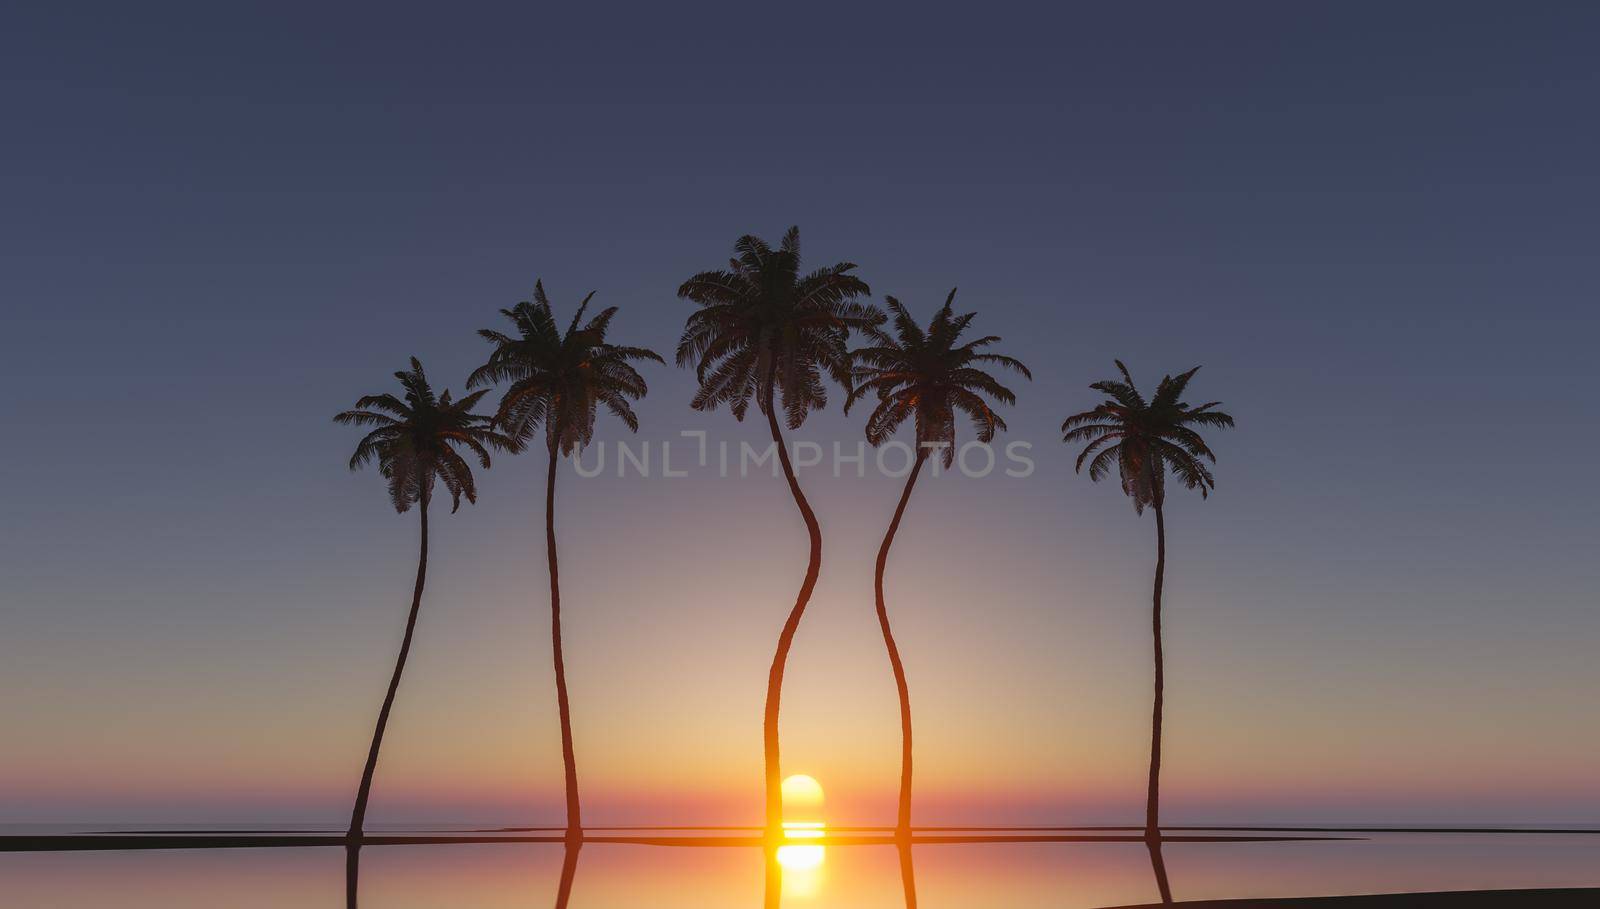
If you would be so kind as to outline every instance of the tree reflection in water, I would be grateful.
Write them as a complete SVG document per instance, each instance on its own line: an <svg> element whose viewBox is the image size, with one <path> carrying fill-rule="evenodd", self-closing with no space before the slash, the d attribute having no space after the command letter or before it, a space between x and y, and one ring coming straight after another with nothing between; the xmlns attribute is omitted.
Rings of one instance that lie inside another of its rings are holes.
<svg viewBox="0 0 1600 909"><path fill-rule="evenodd" d="M582 845L581 841L568 841L564 850L564 858L555 901L555 909L567 909L573 885L580 850ZM359 854L361 846L354 844L346 846L345 888L347 909L358 909Z"/></svg>
<svg viewBox="0 0 1600 909"><path fill-rule="evenodd" d="M1150 854L1152 868L1156 881L1162 904L1168 904L1173 903L1173 898L1162 853L1162 844L1159 838L1146 840L1146 844Z"/></svg>

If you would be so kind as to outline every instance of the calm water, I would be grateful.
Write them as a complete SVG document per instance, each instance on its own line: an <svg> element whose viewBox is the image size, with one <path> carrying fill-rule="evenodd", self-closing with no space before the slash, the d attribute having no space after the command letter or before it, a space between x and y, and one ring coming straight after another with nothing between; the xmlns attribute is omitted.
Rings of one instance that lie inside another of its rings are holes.
<svg viewBox="0 0 1600 909"><path fill-rule="evenodd" d="M1325 895L1412 890L1600 886L1600 834L1364 834L1361 840L1257 843L1168 843L1163 852L1174 895L1178 900L1254 896ZM341 848L301 848L0 854L0 901L8 906L71 909L78 907L343 907L346 857ZM1158 895L1148 852L1139 843L930 844L914 847L915 886L922 909L988 907L1071 909L1156 901ZM553 902L562 869L563 847L549 844L367 846L360 856L360 901L364 909L412 907L529 907ZM763 882L762 853L749 847L695 848L589 843L580 851L569 905L574 909L644 906L691 909L760 907ZM900 863L894 847L828 845L820 867L785 871L784 907L903 907Z"/></svg>

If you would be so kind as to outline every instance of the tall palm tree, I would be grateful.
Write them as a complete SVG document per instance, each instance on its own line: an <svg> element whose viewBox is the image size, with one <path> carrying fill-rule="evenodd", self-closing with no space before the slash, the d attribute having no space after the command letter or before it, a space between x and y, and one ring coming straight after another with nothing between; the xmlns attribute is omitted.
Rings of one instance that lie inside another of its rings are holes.
<svg viewBox="0 0 1600 909"><path fill-rule="evenodd" d="M490 427L490 418L470 412L484 392L472 393L455 402L448 390L435 397L419 361L413 356L410 370L394 373L404 389L403 399L387 393L360 397L354 408L335 415L335 423L373 427L358 445L348 464L352 471L374 461L387 482L393 507L402 514L417 504L420 517L420 550L412 603L396 664L379 715L352 813L348 837L357 841L363 834L364 816L385 730L411 646L425 582L427 568L429 507L436 482L443 485L452 498L452 513L458 509L461 498L476 502L476 490L471 468L456 448L466 448L485 469L490 465L489 448L510 449L514 442Z"/></svg>
<svg viewBox="0 0 1600 909"><path fill-rule="evenodd" d="M1080 472L1087 461L1091 481L1105 479L1115 465L1125 494L1131 498L1137 514L1151 506L1156 516L1157 556L1153 589L1154 695L1145 834L1148 841L1159 840L1159 789L1164 683L1164 665L1162 631L1162 597L1166 552L1164 510L1166 476L1169 472L1189 489L1198 490L1204 499L1216 484L1206 462L1215 462L1214 454L1194 427L1227 428L1235 425L1232 416L1214 409L1220 402L1192 406L1180 399L1199 366L1179 375L1163 377L1152 399L1146 402L1121 360L1114 361L1123 379L1094 382L1090 387L1108 396L1098 407L1070 417L1062 425L1064 443L1087 442L1074 465Z"/></svg>
<svg viewBox="0 0 1600 909"><path fill-rule="evenodd" d="M872 305L854 302L871 290L854 274L855 264L844 262L801 274L798 227L790 227L777 250L753 235L740 237L727 269L698 273L683 283L677 294L701 307L689 315L675 354L678 366L694 366L700 386L691 403L696 410L709 411L727 403L735 418L742 421L752 398L765 417L790 492L807 528L810 546L807 572L780 636L769 674L764 711L763 735L767 831L774 838L781 832L782 806L778 724L782 684L787 656L821 569L821 535L818 521L797 480L778 421L777 409L781 404L788 429L798 429L810 412L826 407L825 376L848 388L850 359L847 347L849 331L879 324L884 316Z"/></svg>
<svg viewBox="0 0 1600 909"><path fill-rule="evenodd" d="M606 333L617 308L609 307L584 324L581 320L594 293L585 297L564 334L558 327L541 282L536 281L532 299L500 311L515 328L515 335L485 329L478 334L495 346L486 363L471 373L469 387L501 382L509 383L499 402L494 422L508 433L519 451L542 431L548 458L545 521L551 604L551 634L563 757L568 841L581 840L582 824L562 641L560 591L554 511L556 473L559 459L587 445L592 437L598 405L602 405L635 432L639 423L629 403L647 394L647 384L630 362L641 360L663 362L661 356L648 349L607 344Z"/></svg>
<svg viewBox="0 0 1600 909"><path fill-rule="evenodd" d="M854 352L853 387L846 401L845 411L868 393L876 393L877 405L867 419L866 438L874 447L884 444L907 418L913 418L918 451L878 553L874 578L877 615L898 690L902 739L900 784L896 832L902 839L910 836L912 769L912 726L907 681L899 651L892 634L884 597L884 574L889 553L913 489L931 449L942 447L942 464L948 469L954 457L957 413L971 419L978 440L986 443L1007 426L984 397L1009 405L1015 402L1014 393L981 368L987 364L1014 370L1031 380L1031 373L1017 359L983 350L1001 338L987 335L961 344L956 344L976 314L953 315L954 288L925 331L894 296L884 298L892 318L893 335L876 326L864 330L871 344Z"/></svg>

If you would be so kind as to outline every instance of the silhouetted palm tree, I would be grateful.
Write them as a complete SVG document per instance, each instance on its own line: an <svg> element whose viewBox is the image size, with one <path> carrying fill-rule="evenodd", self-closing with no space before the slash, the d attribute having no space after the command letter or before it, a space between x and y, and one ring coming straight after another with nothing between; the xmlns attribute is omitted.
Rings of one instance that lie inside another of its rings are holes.
<svg viewBox="0 0 1600 909"><path fill-rule="evenodd" d="M496 346L486 363L471 374L469 387L504 381L510 383L500 400L494 422L508 433L520 451L542 430L548 458L545 523L551 602L553 656L564 766L568 840L581 839L581 815L562 645L560 592L554 516L555 479L559 458L587 445L592 437L598 404L604 406L634 432L639 424L629 402L647 394L646 382L629 362L639 360L664 361L649 349L608 344L604 338L617 307L608 308L579 327L593 292L584 298L565 333L559 330L541 282L536 282L532 300L500 311L515 326L515 336L484 328L478 334Z"/></svg>
<svg viewBox="0 0 1600 909"><path fill-rule="evenodd" d="M1175 377L1165 375L1149 403L1143 398L1122 361L1115 361L1123 380L1096 381L1090 387L1110 397L1096 408L1069 417L1062 425L1064 443L1087 442L1075 463L1080 471L1087 460L1091 480L1100 481L1116 466L1124 493L1130 497L1138 514L1150 505L1156 514L1157 556L1153 590L1153 629L1155 674L1151 749L1147 796L1146 838L1159 839L1159 782L1163 709L1164 669L1162 633L1162 594L1166 551L1163 507L1166 475L1168 471L1190 489L1198 489L1204 499L1214 486L1214 479L1205 462L1216 458L1194 427L1232 428L1234 418L1214 409L1220 402L1191 406L1180 399L1199 366Z"/></svg>
<svg viewBox="0 0 1600 909"><path fill-rule="evenodd" d="M359 840L363 833L364 815L385 729L411 646L426 577L428 545L428 511L436 480L451 494L453 513L463 497L475 503L476 489L470 466L455 448L467 448L486 469L490 464L489 448L510 449L513 441L490 428L490 418L470 412L484 392L472 393L454 402L448 389L436 397L428 383L419 360L411 358L411 370L394 373L404 389L403 400L389 393L361 397L353 409L336 414L334 421L341 424L374 427L358 445L348 464L353 471L374 460L386 481L395 511L405 513L414 503L420 507L420 552L412 603L395 668L380 711L352 814L348 837Z"/></svg>
<svg viewBox="0 0 1600 909"><path fill-rule="evenodd" d="M766 419L785 478L808 531L810 548L807 573L780 636L769 674L763 728L767 828L770 837L781 833L782 809L778 724L782 682L788 651L820 572L821 536L818 522L797 481L775 413L780 402L788 429L798 429L810 412L826 406L825 376L848 388L850 359L847 347L849 331L878 324L884 317L874 306L853 302L871 290L853 274L854 263L840 263L801 275L798 227L791 227L776 251L754 235L739 238L727 270L700 272L683 283L677 294L701 306L689 316L675 356L680 367L694 365L700 386L691 403L696 410L712 410L725 403L741 422L752 398Z"/></svg>
<svg viewBox="0 0 1600 909"><path fill-rule="evenodd" d="M900 654L891 631L884 595L884 573L889 552L914 486L931 449L942 447L942 464L948 469L955 455L956 417L961 413L972 421L977 439L986 443L1007 426L984 397L1009 405L1015 402L1015 394L980 367L993 364L1032 377L1025 365L1010 357L983 351L1001 338L987 335L960 345L956 343L976 314L953 315L953 310L954 288L925 331L895 297L886 297L894 334L874 326L864 330L871 344L854 352L853 388L846 402L845 411L866 394L875 392L878 402L866 423L866 438L874 447L884 444L907 418L914 418L917 451L900 499L879 549L875 571L875 595L877 614L899 694L902 746L897 836L909 837L912 773L912 726L907 682Z"/></svg>

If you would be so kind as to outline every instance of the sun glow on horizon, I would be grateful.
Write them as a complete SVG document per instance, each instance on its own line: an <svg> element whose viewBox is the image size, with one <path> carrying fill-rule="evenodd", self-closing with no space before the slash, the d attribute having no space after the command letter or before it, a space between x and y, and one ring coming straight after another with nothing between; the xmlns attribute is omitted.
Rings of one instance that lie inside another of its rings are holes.
<svg viewBox="0 0 1600 909"><path fill-rule="evenodd" d="M822 817L824 794L820 783L810 775L796 774L785 778L782 782L784 840L800 840L821 839L825 832L825 823ZM777 850L776 859L787 871L809 871L819 868L825 860L825 847L820 844L781 845Z"/></svg>
<svg viewBox="0 0 1600 909"><path fill-rule="evenodd" d="M785 820L806 821L821 820L820 814L824 803L824 792L819 782L814 778L805 774L796 774L786 777L782 782L782 801Z"/></svg>

